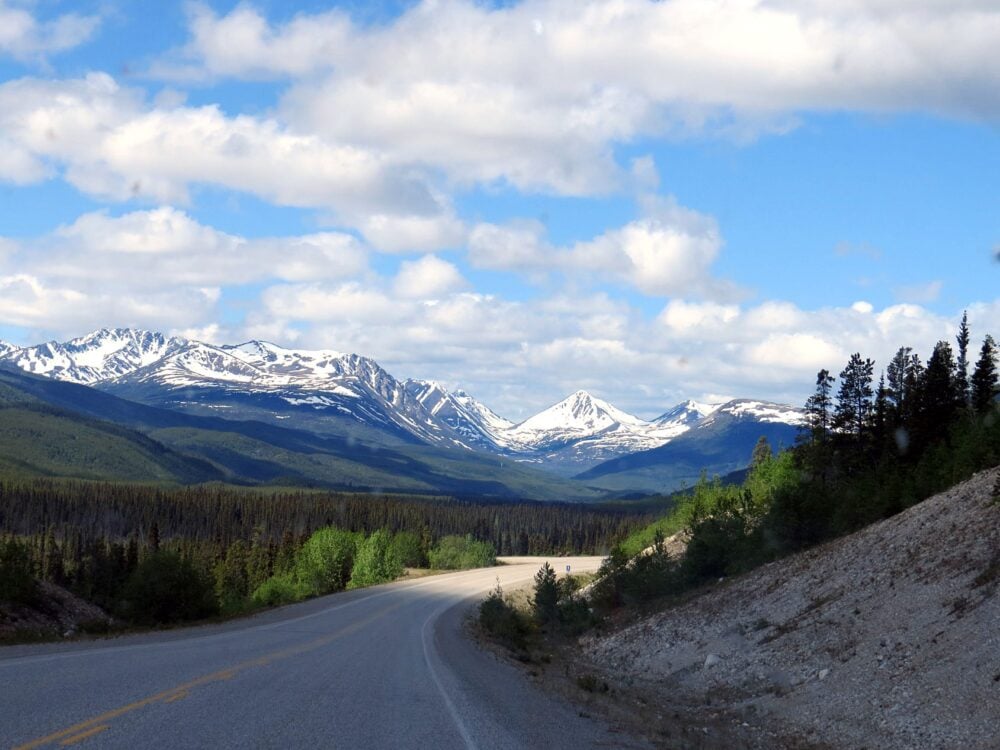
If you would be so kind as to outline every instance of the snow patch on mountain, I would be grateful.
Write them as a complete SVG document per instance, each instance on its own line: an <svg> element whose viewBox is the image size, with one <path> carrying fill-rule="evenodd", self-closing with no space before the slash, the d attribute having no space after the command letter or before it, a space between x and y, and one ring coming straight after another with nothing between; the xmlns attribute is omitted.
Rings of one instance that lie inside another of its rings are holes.
<svg viewBox="0 0 1000 750"><path fill-rule="evenodd" d="M726 414L739 419L752 419L759 422L788 424L794 426L803 426L806 422L805 412L801 409L776 403L749 399L735 399L716 408L706 420L706 424L710 421L711 417Z"/></svg>

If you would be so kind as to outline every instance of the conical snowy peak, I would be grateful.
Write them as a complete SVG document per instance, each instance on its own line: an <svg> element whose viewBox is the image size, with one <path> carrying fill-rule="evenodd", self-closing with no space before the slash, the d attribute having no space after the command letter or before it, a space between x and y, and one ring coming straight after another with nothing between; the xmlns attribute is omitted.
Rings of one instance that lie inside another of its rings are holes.
<svg viewBox="0 0 1000 750"><path fill-rule="evenodd" d="M515 434L520 435L551 431L572 432L582 434L594 434L619 425L627 427L642 428L648 424L644 421L624 412L580 389L565 399L519 424L511 431Z"/></svg>

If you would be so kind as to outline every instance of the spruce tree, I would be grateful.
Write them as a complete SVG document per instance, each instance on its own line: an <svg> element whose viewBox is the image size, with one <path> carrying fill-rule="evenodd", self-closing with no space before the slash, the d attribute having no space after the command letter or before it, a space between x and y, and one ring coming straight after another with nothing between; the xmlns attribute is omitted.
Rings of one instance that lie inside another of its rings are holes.
<svg viewBox="0 0 1000 750"><path fill-rule="evenodd" d="M964 312L956 339L958 347L955 374L955 385L957 397L961 406L968 406L970 398L970 393L968 377L968 348L970 337L970 333L967 321L967 312Z"/></svg>
<svg viewBox="0 0 1000 750"><path fill-rule="evenodd" d="M536 621L541 625L545 625L556 622L559 614L558 605L558 585L555 570L546 561L534 577L534 597L532 603Z"/></svg>
<svg viewBox="0 0 1000 750"><path fill-rule="evenodd" d="M946 341L939 341L935 346L927 365L923 380L923 395L922 423L929 430L937 430L947 427L954 418L960 402L955 374L955 362L950 344Z"/></svg>
<svg viewBox="0 0 1000 750"><path fill-rule="evenodd" d="M840 387L837 397L837 404L832 425L837 429L853 434L856 439L860 440L868 427L871 417L873 393L872 384L874 364L871 359L862 359L860 353L852 354L846 367L840 374Z"/></svg>
<svg viewBox="0 0 1000 750"><path fill-rule="evenodd" d="M754 447L751 458L750 468L755 468L770 461L773 457L773 452L766 436L761 435Z"/></svg>
<svg viewBox="0 0 1000 750"><path fill-rule="evenodd" d="M807 401L805 407L807 415L807 421L811 431L814 443L825 440L830 426L832 402L831 393L832 387L835 380L825 368L818 372L816 380L816 389L814 393Z"/></svg>
<svg viewBox="0 0 1000 750"><path fill-rule="evenodd" d="M971 394L972 406L977 413L984 414L992 408L997 394L998 384L997 357L997 348L992 336L986 335L980 352L980 356L971 378Z"/></svg>

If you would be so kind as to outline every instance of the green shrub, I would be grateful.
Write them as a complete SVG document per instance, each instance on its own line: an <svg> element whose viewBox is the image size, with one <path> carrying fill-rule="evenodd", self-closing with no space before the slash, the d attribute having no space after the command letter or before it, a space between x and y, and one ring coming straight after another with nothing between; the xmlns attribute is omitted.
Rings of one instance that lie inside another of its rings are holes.
<svg viewBox="0 0 1000 750"><path fill-rule="evenodd" d="M426 555L419 535L413 532L402 531L395 534L392 539L392 546L397 558L404 567L425 567L427 563Z"/></svg>
<svg viewBox="0 0 1000 750"><path fill-rule="evenodd" d="M251 599L256 606L277 606L292 603L304 598L303 592L297 584L292 574L287 574L276 575L266 580L253 591Z"/></svg>
<svg viewBox="0 0 1000 750"><path fill-rule="evenodd" d="M525 645L526 637L530 630L530 626L525 617L520 614L505 598L499 582L496 587L479 605L479 622L483 630L502 643L512 648L523 649Z"/></svg>
<svg viewBox="0 0 1000 750"><path fill-rule="evenodd" d="M349 584L350 588L358 588L391 581L403 574L403 566L397 556L390 533L384 530L377 530L360 544L355 559Z"/></svg>
<svg viewBox="0 0 1000 750"><path fill-rule="evenodd" d="M123 592L122 615L136 623L145 624L162 624L171 622L198 619L218 613L218 606L214 596L212 583L207 574L173 552L159 551L148 556L127 579Z"/></svg>
<svg viewBox="0 0 1000 750"><path fill-rule="evenodd" d="M496 564L496 552L491 543L475 541L470 535L465 537L455 535L443 537L429 553L430 566L435 569L446 569L457 570L491 566Z"/></svg>
<svg viewBox="0 0 1000 750"><path fill-rule="evenodd" d="M344 589L350 579L360 535L331 527L326 527L315 532L305 543L296 555L295 566L295 577L307 595L320 595Z"/></svg>
<svg viewBox="0 0 1000 750"><path fill-rule="evenodd" d="M13 538L0 541L0 601L15 602L25 604L29 604L34 601L37 593L37 585L34 574L30 551L27 545Z"/></svg>

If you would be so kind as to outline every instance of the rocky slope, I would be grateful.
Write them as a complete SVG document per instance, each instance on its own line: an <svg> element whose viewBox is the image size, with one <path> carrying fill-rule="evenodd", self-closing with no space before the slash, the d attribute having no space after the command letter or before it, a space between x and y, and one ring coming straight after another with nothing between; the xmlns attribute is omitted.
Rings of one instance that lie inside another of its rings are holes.
<svg viewBox="0 0 1000 750"><path fill-rule="evenodd" d="M844 538L727 581L687 603L659 613L610 636L588 639L585 654L615 684L639 693L688 722L721 725L732 746L913 750L940 748L995 749L1000 747L1000 484L1000 469L995 467L899 515Z"/></svg>

